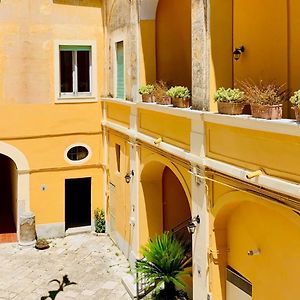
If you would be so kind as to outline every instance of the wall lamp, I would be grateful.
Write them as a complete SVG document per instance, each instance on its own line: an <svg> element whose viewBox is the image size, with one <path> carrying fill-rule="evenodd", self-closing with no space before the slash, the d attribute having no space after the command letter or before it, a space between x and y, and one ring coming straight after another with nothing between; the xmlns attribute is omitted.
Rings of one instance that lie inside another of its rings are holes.
<svg viewBox="0 0 300 300"><path fill-rule="evenodd" d="M188 225L187 224L187 229L190 234L193 234L195 231L197 224L201 223L200 222L200 218L198 214L196 217L192 218Z"/></svg>
<svg viewBox="0 0 300 300"><path fill-rule="evenodd" d="M259 249L254 249L247 251L247 255L250 256L256 256L261 254L261 250Z"/></svg>
<svg viewBox="0 0 300 300"><path fill-rule="evenodd" d="M236 61L240 59L241 54L245 52L245 48L243 45L238 48L234 48L236 49L233 51L233 56Z"/></svg>
<svg viewBox="0 0 300 300"><path fill-rule="evenodd" d="M126 183L130 183L131 179L134 175L134 171L132 170L126 174L124 178L125 178Z"/></svg>

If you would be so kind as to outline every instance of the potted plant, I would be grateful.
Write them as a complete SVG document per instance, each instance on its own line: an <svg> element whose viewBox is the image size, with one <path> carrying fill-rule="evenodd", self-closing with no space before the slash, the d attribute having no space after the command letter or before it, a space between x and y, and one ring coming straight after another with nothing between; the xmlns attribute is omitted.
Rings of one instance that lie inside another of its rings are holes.
<svg viewBox="0 0 300 300"><path fill-rule="evenodd" d="M244 92L243 92L239 89L230 89L232 88L225 89L224 87L220 87L216 92L214 96L214 100L217 102L218 108L218 112L222 114L236 115L241 114L243 110L245 105L245 101L243 97L244 96Z"/></svg>
<svg viewBox="0 0 300 300"><path fill-rule="evenodd" d="M139 88L139 94L141 94L143 103L144 102L149 102L147 103L155 102L155 100L153 96L154 88L154 86L152 85L144 85Z"/></svg>
<svg viewBox="0 0 300 300"><path fill-rule="evenodd" d="M143 284L144 290L144 296L145 296L154 290L155 295L155 299L167 299L171 300L178 299L187 299L187 295L181 290L185 287L185 283L181 280L185 276L191 276L190 268L186 268L191 263L191 258L186 255L185 247L178 241L172 233L166 232L161 235L156 236L153 240L150 240L146 246L142 247L142 254L144 258L136 261L137 280Z"/></svg>
<svg viewBox="0 0 300 300"><path fill-rule="evenodd" d="M296 90L298 91L295 91L293 96L290 97L290 102L291 102L293 106L292 108L293 108L295 112L295 116L297 121L300 122L300 90Z"/></svg>
<svg viewBox="0 0 300 300"><path fill-rule="evenodd" d="M175 87L171 87L167 92L167 95L171 97L172 99L172 103L174 107L186 108L190 107L190 99L191 97L190 92L188 88L183 86L173 86Z"/></svg>
<svg viewBox="0 0 300 300"><path fill-rule="evenodd" d="M159 81L154 84L154 90L153 94L155 98L155 100L157 104L166 105L170 105L172 104L172 100L171 97L166 94L168 90L167 84L163 81Z"/></svg>
<svg viewBox="0 0 300 300"><path fill-rule="evenodd" d="M250 104L251 108L251 112L253 117L267 119L282 119L282 105L286 98L287 90L283 87L286 85L280 85L272 82L268 83L261 81L257 84L252 81L244 81L240 83L242 88L245 93L244 97L246 101Z"/></svg>

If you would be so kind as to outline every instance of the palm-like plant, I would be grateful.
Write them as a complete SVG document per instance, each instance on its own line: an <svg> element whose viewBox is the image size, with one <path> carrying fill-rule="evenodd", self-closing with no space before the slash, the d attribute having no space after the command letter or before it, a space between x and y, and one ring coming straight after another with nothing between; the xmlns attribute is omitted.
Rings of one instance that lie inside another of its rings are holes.
<svg viewBox="0 0 300 300"><path fill-rule="evenodd" d="M185 248L174 236L173 234L167 232L157 236L152 240L150 240L146 246L142 247L142 253L145 258L136 262L136 272L143 276L143 283L151 290L155 289L156 293L161 293L167 299L174 299L178 293L177 289L181 289L185 287L185 283L181 280L182 276L191 275L186 269L191 259L192 258L186 256Z"/></svg>

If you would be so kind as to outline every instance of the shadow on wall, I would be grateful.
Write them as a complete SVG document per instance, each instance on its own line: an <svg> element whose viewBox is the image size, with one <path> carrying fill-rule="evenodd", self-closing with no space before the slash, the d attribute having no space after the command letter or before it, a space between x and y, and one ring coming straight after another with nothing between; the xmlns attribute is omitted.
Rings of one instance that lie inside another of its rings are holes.
<svg viewBox="0 0 300 300"><path fill-rule="evenodd" d="M95 7L102 7L102 1L96 0L53 0L53 3L56 4L71 5L78 6Z"/></svg>

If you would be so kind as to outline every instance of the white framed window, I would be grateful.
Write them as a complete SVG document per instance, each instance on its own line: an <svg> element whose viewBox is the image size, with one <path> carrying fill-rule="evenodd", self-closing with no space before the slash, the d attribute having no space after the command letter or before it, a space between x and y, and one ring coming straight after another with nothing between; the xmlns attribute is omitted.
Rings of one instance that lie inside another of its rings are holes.
<svg viewBox="0 0 300 300"><path fill-rule="evenodd" d="M77 41L62 41L56 42L55 65L55 86L56 102L69 102L73 99L75 102L82 101L96 101L96 84L97 80L96 75L96 51L95 42Z"/></svg>
<svg viewBox="0 0 300 300"><path fill-rule="evenodd" d="M64 153L64 160L70 164L76 165L85 163L90 159L92 155L92 151L90 147L86 144L80 143L74 143L76 144L69 145L66 149Z"/></svg>

